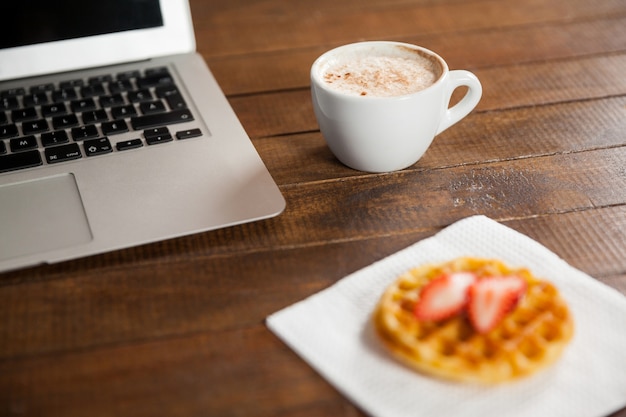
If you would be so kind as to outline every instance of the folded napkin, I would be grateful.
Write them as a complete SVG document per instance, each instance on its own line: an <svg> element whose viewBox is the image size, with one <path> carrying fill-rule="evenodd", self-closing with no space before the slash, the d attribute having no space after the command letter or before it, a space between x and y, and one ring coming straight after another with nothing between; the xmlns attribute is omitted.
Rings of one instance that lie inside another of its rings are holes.
<svg viewBox="0 0 626 417"><path fill-rule="evenodd" d="M330 287L267 318L267 325L271 330L350 400L368 414L383 417L418 416L480 416L551 416L584 417L605 416L626 406L626 297L568 264L534 240L483 216L474 216L455 223L434 236L417 243L346 277ZM386 287L405 271L422 263L441 262L460 256L498 258L512 266L527 266L536 275L554 283L568 303L575 319L575 335L562 356L555 364L531 376L518 381L490 387L439 380L414 371L392 358L378 341L371 322L371 313Z"/></svg>

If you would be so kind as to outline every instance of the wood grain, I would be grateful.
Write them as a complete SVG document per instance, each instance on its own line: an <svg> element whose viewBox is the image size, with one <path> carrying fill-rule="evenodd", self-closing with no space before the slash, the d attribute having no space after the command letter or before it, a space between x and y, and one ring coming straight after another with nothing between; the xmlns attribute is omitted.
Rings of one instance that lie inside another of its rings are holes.
<svg viewBox="0 0 626 417"><path fill-rule="evenodd" d="M500 68L474 71L483 85L483 96L474 114L486 111L503 110L603 98L622 97L626 92L626 77L623 77L622 70L626 65L626 53L597 58L575 58L571 60L545 63L537 63L508 67L505 72ZM309 89L299 89L276 93L263 93L250 96L232 97L230 102L249 135L254 138L282 135L314 131L318 128L313 111ZM594 67L599 64L600 70Z"/></svg>
<svg viewBox="0 0 626 417"><path fill-rule="evenodd" d="M585 0L557 1L528 0L511 7L510 3L495 1L395 2L390 5L372 3L357 7L336 2L326 7L317 4L302 2L294 7L290 4L275 0L250 2L241 7L234 6L212 14L210 5L193 4L197 7L202 7L204 12L199 12L195 20L196 33L199 38L213 40L210 45L200 44L199 50L208 57L272 51L326 45L330 46L362 39L396 39L402 37L420 35L436 35L504 28L558 21L568 21L624 13L626 6L619 0L591 3Z"/></svg>
<svg viewBox="0 0 626 417"><path fill-rule="evenodd" d="M340 402L336 392L271 335L258 320L266 314L319 290L320 278L326 276L327 284L363 266L344 255L363 251L364 259L384 256L424 236L413 234L288 251L275 262L282 265L272 270L278 272L272 282L270 274L238 279L239 287L232 287L237 274L231 267L247 259L257 267L266 254L222 264L223 277L206 275L202 286L186 291L192 284L189 271L203 267L208 261L200 259L190 263L170 264L169 273L147 277L139 271L134 279L139 283L151 280L149 285L137 284L137 291L131 291L109 272L107 282L97 279L97 275L67 277L64 285L48 285L40 291L27 290L33 296L32 305L47 301L56 305L51 310L77 302L88 303L105 298L109 300L107 307L98 310L105 315L81 317L68 310L66 315L33 317L28 322L53 321L57 330L46 337L68 342L63 336L72 333L110 338L90 346L75 337L73 346L59 346L56 351L24 353L28 345L8 357L5 350L0 361L0 402L29 415L80 415L83 410L93 408L95 415L173 415L188 413L195 415L297 415L328 410L328 403ZM614 276L604 267L615 264L614 256L623 260L624 207L598 210L589 218L582 212L511 221L506 224L543 242L572 264L586 264L596 254L597 273L608 273L606 280L616 279L623 283L626 275ZM116 310L123 311L117 330L134 326L137 339L121 333L118 341L110 340L116 329L105 327ZM155 298L149 295L136 296L150 288L156 293L168 291L171 301L154 308L155 302L137 302ZM224 317L214 310L220 305L235 305L239 314L224 325ZM573 236L587 238L602 235L602 240L581 239L586 245L569 245ZM175 322L197 323L194 328L176 329ZM188 306L183 312L178 301L183 295ZM214 298L229 293L229 297L216 305ZM174 272L181 283L171 287ZM199 317L194 313L202 304L205 311ZM312 260L301 268L303 255ZM41 341L31 340L31 349L39 345ZM70 289L87 286L78 294ZM166 313L177 315L176 321L167 317ZM245 398L234 394L246 390ZM607 245L606 232L613 237ZM225 327L218 329L215 320ZM28 284L43 287L42 283ZM617 252L611 247L622 247Z"/></svg>
<svg viewBox="0 0 626 417"><path fill-rule="evenodd" d="M539 107L528 107L499 111L472 113L457 125L439 135L423 157L409 170L427 170L495 161L504 161L563 153L582 152L589 150L620 147L626 144L626 138L623 133L626 129L626 100L623 96L614 98L569 102ZM254 144L276 180L282 187L337 178L345 178L363 175L340 164L327 147L319 131L258 138L254 138Z"/></svg>
<svg viewBox="0 0 626 417"><path fill-rule="evenodd" d="M556 60L623 52L626 35L626 17L624 13L613 16L561 21L531 24L489 31L450 32L443 36L439 34L415 36L393 39L426 47L443 56L451 69L467 69L474 70L505 66L512 66ZM208 64L228 96L308 88L310 66L317 57L331 46L312 46L304 48L274 51L253 55L245 54L208 58ZM480 53L476 53L476 46L481 48Z"/></svg>

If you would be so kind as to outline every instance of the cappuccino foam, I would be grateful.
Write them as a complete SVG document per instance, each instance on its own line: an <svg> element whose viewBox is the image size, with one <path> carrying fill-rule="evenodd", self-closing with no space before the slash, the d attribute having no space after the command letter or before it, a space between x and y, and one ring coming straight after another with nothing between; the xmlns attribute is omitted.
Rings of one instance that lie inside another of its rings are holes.
<svg viewBox="0 0 626 417"><path fill-rule="evenodd" d="M389 97L410 94L423 90L436 82L441 73L441 66L431 58L409 49L403 49L395 51L367 51L340 59L326 67L323 78L327 85L334 90L350 95L380 97Z"/></svg>

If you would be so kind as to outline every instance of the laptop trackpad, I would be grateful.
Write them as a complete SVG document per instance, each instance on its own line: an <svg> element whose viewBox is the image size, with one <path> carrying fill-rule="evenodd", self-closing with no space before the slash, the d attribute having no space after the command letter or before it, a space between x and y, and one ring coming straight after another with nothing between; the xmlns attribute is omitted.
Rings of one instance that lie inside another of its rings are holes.
<svg viewBox="0 0 626 417"><path fill-rule="evenodd" d="M92 237L74 175L67 174L47 178L0 186L0 260L8 259L20 256L60 249L91 241Z"/></svg>

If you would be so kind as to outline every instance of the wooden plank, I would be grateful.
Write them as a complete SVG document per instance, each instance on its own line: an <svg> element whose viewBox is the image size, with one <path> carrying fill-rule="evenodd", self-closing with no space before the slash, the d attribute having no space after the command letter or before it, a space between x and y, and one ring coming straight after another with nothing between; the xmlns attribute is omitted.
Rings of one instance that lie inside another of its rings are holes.
<svg viewBox="0 0 626 417"><path fill-rule="evenodd" d="M329 415L364 416L360 411L262 327L258 325L253 328L210 335L196 335L181 339L166 340L129 347L121 347L57 357L52 362L48 358L0 364L0 410L6 415L61 417L81 417L87 414L94 417L122 416L151 417L158 415L168 416L307 417ZM612 416L624 417L626 409ZM8 384L7 380L19 380L19 384Z"/></svg>
<svg viewBox="0 0 626 417"><path fill-rule="evenodd" d="M626 147L575 154L547 156L543 158L528 159L438 170L405 172L389 176L379 175L326 183L312 184L306 187L291 187L283 189L288 203L284 215L270 222L275 228L263 230L262 235L256 236L253 230L244 230L258 240L272 236L268 244L303 244L312 240L332 241L338 238L356 238L373 234L383 234L435 226L443 226L463 217L478 213L485 214L496 218L521 217L623 204L626 200L626 179L623 174L623 165L626 160ZM293 232L297 230L307 230L306 236ZM351 207L348 213L344 207Z"/></svg>
<svg viewBox="0 0 626 417"><path fill-rule="evenodd" d="M263 416L290 415L290 411L339 398L336 392L267 331L262 324L257 324L254 328L210 334L202 334L151 342L48 357L0 362L0 415L63 417L156 416Z"/></svg>
<svg viewBox="0 0 626 417"><path fill-rule="evenodd" d="M626 119L625 115L626 96L607 99L571 102L539 107L527 107L498 112L474 112L457 125L440 134L420 161L409 169L426 170L492 161L499 161L622 146L626 144ZM254 144L275 180L282 186L301 184L329 179L359 176L363 173L345 167L334 157L326 145L320 132L255 139Z"/></svg>
<svg viewBox="0 0 626 417"><path fill-rule="evenodd" d="M451 69L472 69L565 59L570 58L621 52L626 51L626 17L623 13L612 15L601 15L591 18L568 20L502 28L493 28L495 30L455 33L444 36L439 35L406 38L407 42L423 45L441 54L447 61Z"/></svg>
<svg viewBox="0 0 626 417"><path fill-rule="evenodd" d="M613 55L537 63L512 66L505 71L501 69L493 69L476 71L483 85L483 97L476 109L482 110L491 110L536 105L542 105L567 101L619 96L626 94L626 79L623 75L623 69L626 65L626 52Z"/></svg>
<svg viewBox="0 0 626 417"><path fill-rule="evenodd" d="M482 69L474 71L483 84L483 97L474 112L510 109L514 108L620 96L626 94L626 79L623 75L623 68L626 68L626 53L605 56L576 58L569 60L527 64L508 67L505 71L501 68ZM312 107L310 92L307 88L300 90L230 98L230 102L249 135L254 138L314 131L318 129Z"/></svg>
<svg viewBox="0 0 626 417"><path fill-rule="evenodd" d="M192 12L195 10L199 14L231 13L237 10L240 14L244 9L248 13L257 15L260 14L283 14L290 13L296 15L300 15L313 12L322 9L326 11L331 11L337 9L347 9L359 7L372 9L381 8L380 0L343 0L341 3L334 0L319 0L313 4L305 1L288 3L280 0L213 0L209 2L198 0L190 0ZM431 3L433 0L385 0L384 7L402 6L407 4L416 5L422 4L425 5ZM454 4L462 0L438 0L438 2L448 4Z"/></svg>
<svg viewBox="0 0 626 417"><path fill-rule="evenodd" d="M266 330L259 325L253 328L210 335L197 335L184 338L61 356L53 359L44 358L0 364L0 410L5 415L68 417L125 415L152 417L156 415L179 416L246 416L265 417L335 415L325 413L329 411L346 413L340 415L363 416L360 412ZM614 415L623 417L626 413L623 409Z"/></svg>
<svg viewBox="0 0 626 417"><path fill-rule="evenodd" d="M619 15L614 17L603 16L592 20L574 21L564 21L557 25L552 22L543 24L535 24L518 27L500 28L496 30L468 32L407 37L399 40L424 46L440 54L452 69L473 69L562 59L626 51L626 16ZM278 51L261 54L214 57L205 54L211 68L219 83L228 95L237 95L309 87L309 69L314 60L326 50L326 46L316 46L297 50ZM475 48L475 45L484 45L484 48Z"/></svg>
<svg viewBox="0 0 626 417"><path fill-rule="evenodd" d="M593 18L601 16L624 14L626 7L622 1L616 0L591 3L585 0L555 0L547 2L540 0L529 0L512 7L505 2L491 1L460 2L451 6L443 2L421 3L409 2L382 7L378 5L360 7L336 5L330 8L317 7L312 3L302 3L258 2L246 5L246 13L242 13L240 8L234 7L215 13L209 11L196 14L195 26L196 36L205 42L198 45L199 51L207 57L253 53L326 45L331 46L360 39L390 39L437 34L441 36L453 33L490 29L506 27ZM193 5L199 9L207 6L198 1ZM462 19L451 18L462 15Z"/></svg>
<svg viewBox="0 0 626 417"><path fill-rule="evenodd" d="M531 220L526 219L516 219L503 222L508 226L540 242L575 267L595 277L618 290L626 295L626 205L599 210L592 210L584 213L576 212L565 215L554 215L540 216Z"/></svg>

